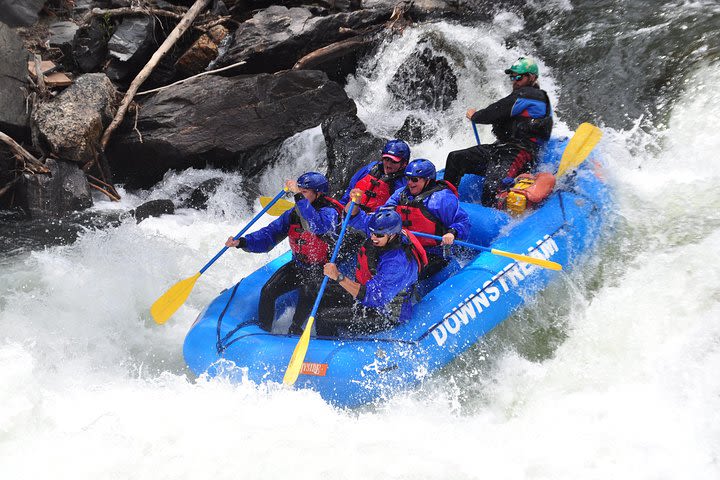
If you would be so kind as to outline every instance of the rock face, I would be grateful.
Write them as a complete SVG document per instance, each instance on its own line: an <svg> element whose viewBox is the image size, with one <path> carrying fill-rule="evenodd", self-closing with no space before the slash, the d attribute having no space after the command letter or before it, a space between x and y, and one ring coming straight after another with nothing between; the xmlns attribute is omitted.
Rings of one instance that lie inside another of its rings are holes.
<svg viewBox="0 0 720 480"><path fill-rule="evenodd" d="M28 125L28 117L25 100L27 87L26 78L28 74L27 63L30 55L24 48L20 39L13 30L4 24L0 23L0 48L2 52L2 61L0 61L0 130L15 138L26 137L29 132Z"/></svg>
<svg viewBox="0 0 720 480"><path fill-rule="evenodd" d="M180 169L210 165L243 171L251 176L270 164L276 148L289 136L320 124L331 115L341 112L355 112L355 106L341 87L321 72L308 70L233 77L208 76L196 78L154 94L141 105L137 128L143 138L133 129L134 115L128 115L122 132L117 132L106 151L116 180L127 182L131 186L149 186L160 180L168 169Z"/></svg>
<svg viewBox="0 0 720 480"><path fill-rule="evenodd" d="M66 160L76 162L83 165L94 160L99 146L99 140L104 128L115 114L117 93L112 83L104 74L87 74L78 78L73 85L61 93L53 100L40 105L33 115L33 142L44 151Z"/></svg>
<svg viewBox="0 0 720 480"><path fill-rule="evenodd" d="M135 75L149 58L157 47L154 36L155 30L155 17L140 17L138 18L125 18L117 28L108 43L109 54L112 58L110 65L106 71L109 78L116 82L122 82Z"/></svg>
<svg viewBox="0 0 720 480"><path fill-rule="evenodd" d="M60 217L70 212L82 210L93 205L90 189L84 173L76 164L48 159L44 164L51 170L51 175L43 175L25 176L23 181L18 191L22 208L26 210L32 218Z"/></svg>
<svg viewBox="0 0 720 480"><path fill-rule="evenodd" d="M457 97L457 79L445 57L435 55L429 47L425 47L421 52L414 52L400 67L388 87L396 99L404 103L408 107L414 109L432 109L441 111L446 110Z"/></svg>
<svg viewBox="0 0 720 480"><path fill-rule="evenodd" d="M395 137L410 143L420 143L426 140L436 133L436 129L431 126L429 126L420 118L410 114L405 120L401 128L396 132Z"/></svg>
<svg viewBox="0 0 720 480"><path fill-rule="evenodd" d="M90 23L79 28L74 37L72 48L72 57L78 68L82 72L89 72L97 70L104 61L108 51L106 34L108 26L95 17Z"/></svg>
<svg viewBox="0 0 720 480"><path fill-rule="evenodd" d="M175 211L174 203L168 199L159 199L155 200L152 200L142 204L130 213L135 216L137 224L141 222L141 221L150 217L158 217L164 214L173 214Z"/></svg>
<svg viewBox="0 0 720 480"><path fill-rule="evenodd" d="M322 127L327 149L328 163L327 177L331 186L337 189L334 193L338 198L345 191L348 181L359 168L366 164L379 159L382 149L386 141L367 132L366 126L356 115L354 111L334 116L323 122Z"/></svg>
<svg viewBox="0 0 720 480"><path fill-rule="evenodd" d="M0 22L4 23L12 27L29 26L35 24L38 19L38 13L45 4L45 0L0 0Z"/></svg>
<svg viewBox="0 0 720 480"><path fill-rule="evenodd" d="M275 5L261 11L238 27L227 52L218 59L217 66L224 66L243 61L247 62L241 69L249 73L270 72L291 68L303 56L319 48L347 37L340 29L347 28L358 30L381 22L388 19L392 9L385 6L370 10L363 10L324 16L316 16L307 8L295 7L291 8Z"/></svg>

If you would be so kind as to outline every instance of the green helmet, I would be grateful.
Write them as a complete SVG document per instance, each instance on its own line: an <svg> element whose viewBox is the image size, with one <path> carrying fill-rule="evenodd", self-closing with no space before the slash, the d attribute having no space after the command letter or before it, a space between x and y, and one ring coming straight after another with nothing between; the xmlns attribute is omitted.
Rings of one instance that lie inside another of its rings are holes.
<svg viewBox="0 0 720 480"><path fill-rule="evenodd" d="M520 57L511 67L505 70L505 74L531 74L539 76L539 70L537 65L533 59L529 57Z"/></svg>

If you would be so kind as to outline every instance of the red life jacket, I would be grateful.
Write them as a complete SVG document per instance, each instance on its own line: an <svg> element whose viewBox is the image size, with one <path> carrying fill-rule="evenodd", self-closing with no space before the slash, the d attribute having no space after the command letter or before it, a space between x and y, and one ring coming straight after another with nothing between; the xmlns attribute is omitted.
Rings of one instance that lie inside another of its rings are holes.
<svg viewBox="0 0 720 480"><path fill-rule="evenodd" d="M377 272L377 266L379 258L379 249L375 247L369 238L361 248L357 258L356 275L356 279L361 285L365 285L368 281L374 277ZM407 243L400 241L395 242L388 249L402 248L409 259L414 259L418 266L418 273L428 262L427 254L419 239L414 235L408 231L402 229L402 233L411 243Z"/></svg>
<svg viewBox="0 0 720 480"><path fill-rule="evenodd" d="M439 180L430 188L420 193L411 200L409 200L407 187L399 197L398 204L394 209L401 215L404 229L440 236L444 235L448 230L435 215L430 212L424 204L424 200L435 193L445 189L449 189L458 197L458 192L454 185L444 180ZM431 246L436 246L440 244L437 240L422 237L418 240L424 247Z"/></svg>
<svg viewBox="0 0 720 480"><path fill-rule="evenodd" d="M320 235L312 233L309 229L307 222L299 213L296 206L290 216L290 224L288 232L288 236L290 247L295 257L302 262L309 264L326 264L329 258L330 244L332 238L330 234ZM320 195L311 205L317 210L328 207L334 208L340 214L343 210L343 205L338 201L331 197Z"/></svg>
<svg viewBox="0 0 720 480"><path fill-rule="evenodd" d="M363 210L372 212L386 203L394 191L394 185L396 180L405 174L402 170L390 175L385 175L382 161L371 168L366 175L356 182L355 187L364 191L363 195L360 200L359 205Z"/></svg>

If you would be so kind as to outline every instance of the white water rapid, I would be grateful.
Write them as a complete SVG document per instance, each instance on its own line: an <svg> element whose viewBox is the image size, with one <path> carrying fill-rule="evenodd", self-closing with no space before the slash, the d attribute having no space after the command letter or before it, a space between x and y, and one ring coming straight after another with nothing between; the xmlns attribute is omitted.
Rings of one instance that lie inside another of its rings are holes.
<svg viewBox="0 0 720 480"><path fill-rule="evenodd" d="M684 97L675 102L666 128L656 131L607 129L600 145L607 176L616 193L618 215L616 230L604 239L596 257L563 278L484 342L417 390L400 394L386 402L354 411L335 410L313 392L287 390L277 385L231 384L221 379L194 379L182 360L182 338L198 313L220 291L278 254L252 255L231 250L201 277L184 307L164 326L154 325L148 310L153 301L175 282L196 272L261 208L245 201L239 176L211 170L172 173L149 192L125 192L120 206L98 199L95 209L130 208L150 199L173 197L211 177L225 178L206 211L184 210L137 224L129 218L116 228L86 231L70 246L50 247L0 258L0 479L174 479L513 479L720 479L720 270L715 263L720 251L720 164L720 134L707 124L707 112L720 104L720 64L708 64L687 81ZM410 29L361 66L346 90L358 102L359 116L377 133L389 137L401 124L407 112L394 110L386 87L397 64L425 39L450 60L459 76L459 97L450 110L439 115L414 111L438 128L435 137L413 148L413 156L429 157L442 168L447 152L475 142L463 112L501 97L510 88L501 70L524 51L506 48L498 31L523 27L517 16L501 14L484 30L441 23ZM257 181L257 191L274 196L284 181L318 165L326 147L319 127L289 139L280 166ZM542 85L556 102L562 82L541 62ZM556 134L570 132L560 117Z"/></svg>

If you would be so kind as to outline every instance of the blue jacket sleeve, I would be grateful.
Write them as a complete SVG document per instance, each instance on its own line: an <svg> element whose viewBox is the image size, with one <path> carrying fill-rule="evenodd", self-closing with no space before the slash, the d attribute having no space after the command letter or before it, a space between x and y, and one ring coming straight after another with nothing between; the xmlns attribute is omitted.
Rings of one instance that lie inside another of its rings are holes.
<svg viewBox="0 0 720 480"><path fill-rule="evenodd" d="M245 235L246 245L243 249L250 252L257 253L263 253L271 250L286 237L289 229L291 209L285 212L279 217L268 225L255 232Z"/></svg>
<svg viewBox="0 0 720 480"><path fill-rule="evenodd" d="M446 189L435 193L425 200L425 204L430 212L440 219L442 225L449 229L451 228L457 231L456 239L461 240L467 239L470 231L470 222L469 217L465 211L461 208L457 197L449 190Z"/></svg>
<svg viewBox="0 0 720 480"><path fill-rule="evenodd" d="M354 188L358 181L364 177L377 162L373 162L367 165L366 165L361 168L355 173L351 179L348 187L343 195L339 201L345 206L350 200L350 191Z"/></svg>
<svg viewBox="0 0 720 480"><path fill-rule="evenodd" d="M334 208L330 207L322 208L318 210L313 207L308 200L303 198L296 201L296 207L301 217L307 221L309 230L316 235L320 235L328 233L334 233L338 223L338 213Z"/></svg>
<svg viewBox="0 0 720 480"><path fill-rule="evenodd" d="M364 233L367 238L370 234L368 227L370 216L360 209L359 212L348 221L348 227L353 229Z"/></svg>
<svg viewBox="0 0 720 480"><path fill-rule="evenodd" d="M404 188L397 189L383 206L384 207L394 207L398 205L399 200L401 193L405 190L405 186Z"/></svg>
<svg viewBox="0 0 720 480"><path fill-rule="evenodd" d="M417 282L418 276L417 265L414 261L410 260L402 249L394 249L382 255L379 260L376 275L366 283L357 299L361 304L367 307L376 308L385 306L403 290Z"/></svg>

